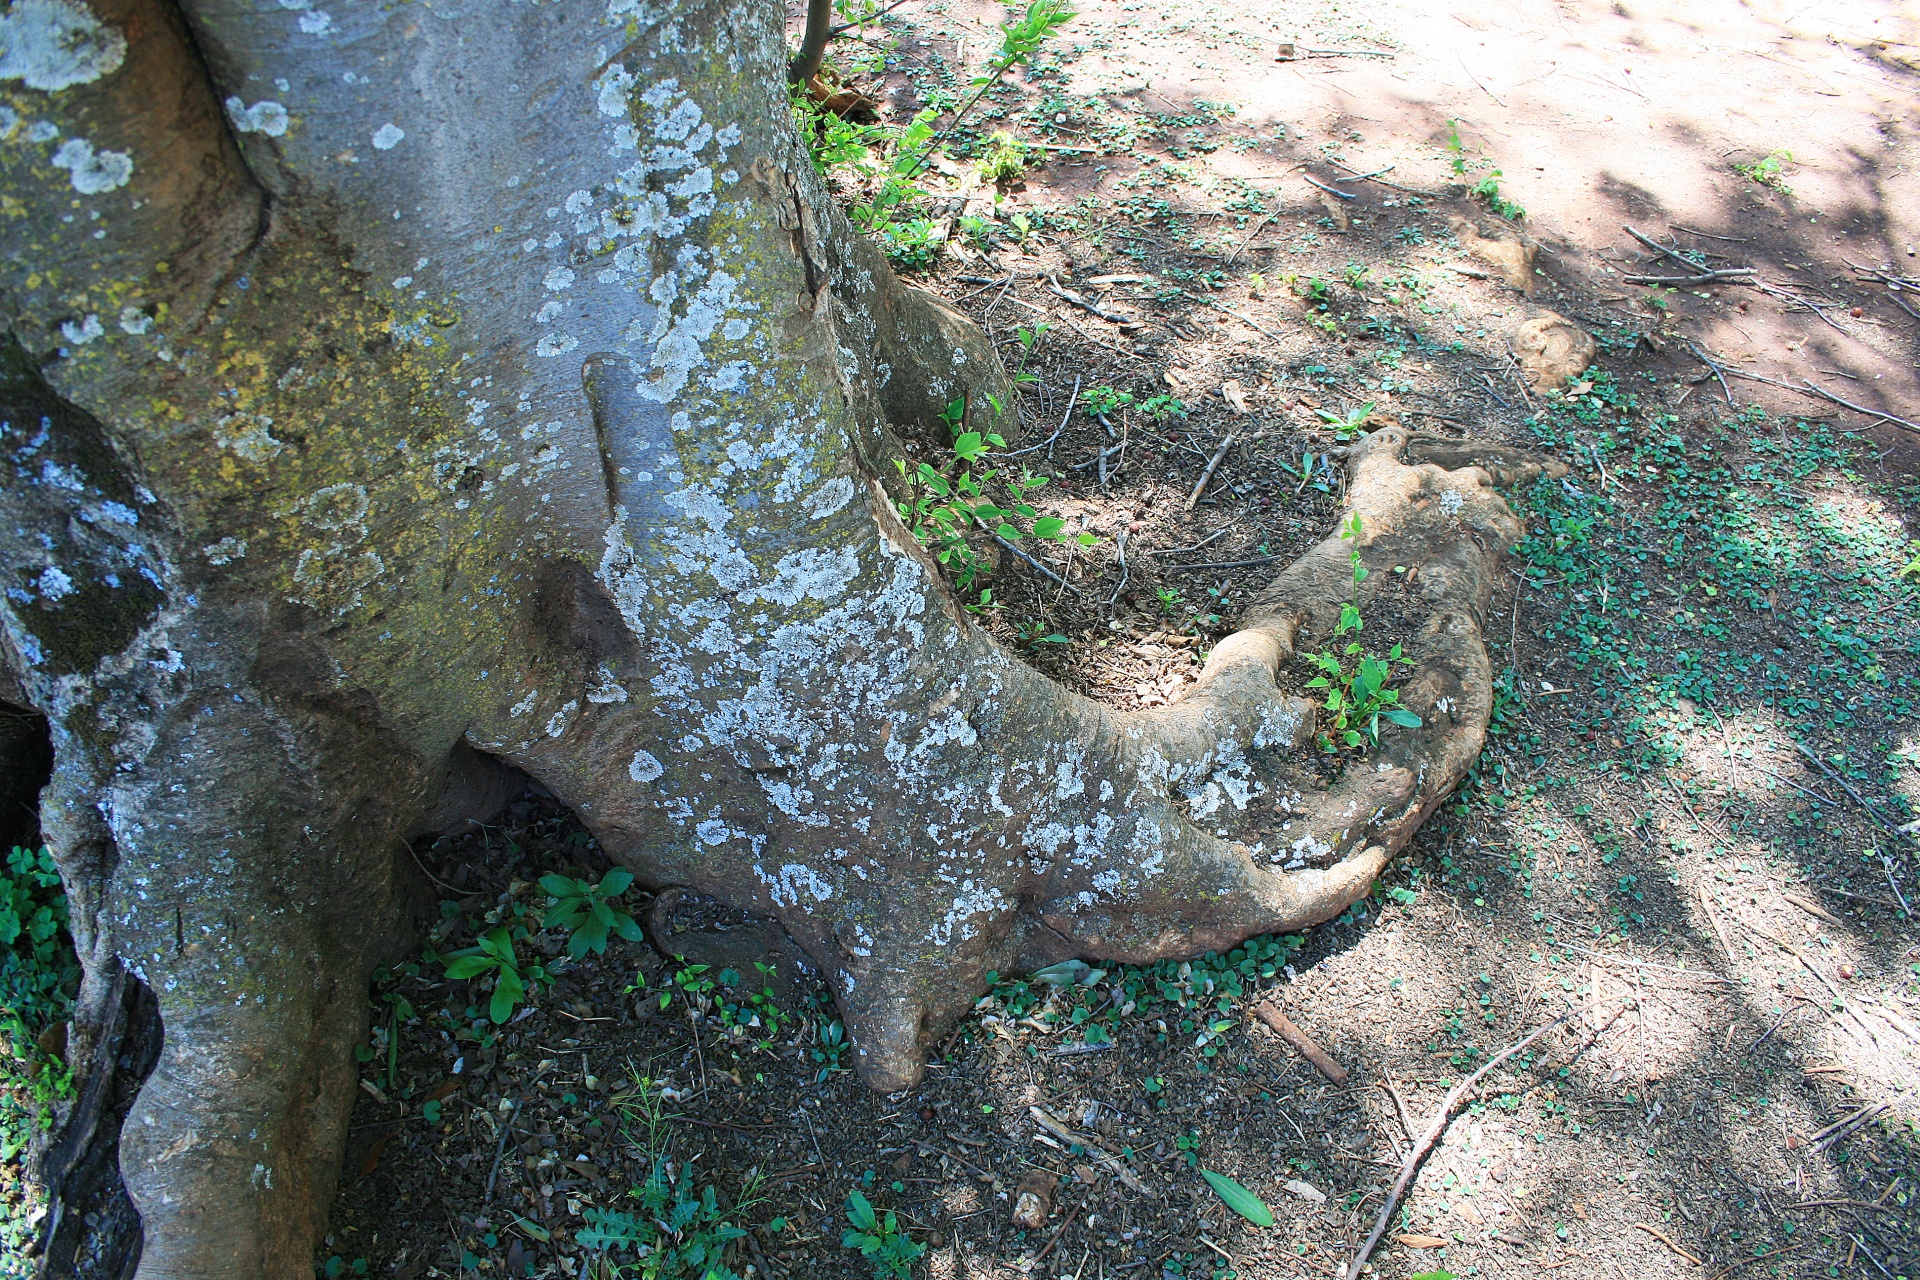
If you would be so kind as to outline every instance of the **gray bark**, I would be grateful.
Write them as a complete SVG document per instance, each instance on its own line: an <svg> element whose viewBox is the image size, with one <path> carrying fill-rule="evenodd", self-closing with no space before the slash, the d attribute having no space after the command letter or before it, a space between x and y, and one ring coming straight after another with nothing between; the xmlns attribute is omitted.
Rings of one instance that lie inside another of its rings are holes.
<svg viewBox="0 0 1920 1280"><path fill-rule="evenodd" d="M483 0L372 4L15 0L0 53L5 219L4 489L0 649L25 701L49 717L57 756L42 818L72 892L90 1015L99 1023L123 966L156 993L166 1041L121 1136L121 1164L145 1231L140 1277L305 1276L342 1149L369 972L406 946L412 869L399 840L485 806L489 780L474 751L520 767L571 804L608 852L652 886L684 885L775 917L829 978L875 1088L917 1081L928 1041L962 1016L986 975L1076 954L1133 961L1199 951L1332 916L1359 895L1477 755L1491 703L1480 618L1515 523L1479 461L1524 477L1535 465L1380 431L1348 459L1370 563L1418 570L1370 577L1362 599L1416 619L1406 702L1424 718L1325 790L1301 761L1314 716L1287 669L1301 635L1325 636L1350 585L1345 545L1333 537L1282 575L1178 705L1127 716L1062 691L972 626L879 488L899 443L965 390L976 427L1012 430L1008 379L977 329L893 276L826 198L791 127L777 7L614 0L604 8Z"/></svg>

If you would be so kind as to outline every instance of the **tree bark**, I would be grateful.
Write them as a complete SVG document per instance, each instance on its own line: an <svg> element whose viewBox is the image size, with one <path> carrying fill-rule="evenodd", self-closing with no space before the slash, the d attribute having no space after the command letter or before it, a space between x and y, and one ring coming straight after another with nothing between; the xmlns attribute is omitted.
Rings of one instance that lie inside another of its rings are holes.
<svg viewBox="0 0 1920 1280"><path fill-rule="evenodd" d="M831 204L791 126L777 6L614 0L603 10L479 0L263 8L236 0L15 0L2 62L6 348L0 355L5 520L0 645L23 699L49 718L56 758L41 817L68 883L86 981L78 1053L105 1027L123 965L157 997L165 1043L121 1134L121 1167L144 1228L139 1277L305 1276L342 1151L370 971L406 948L414 872L401 838L482 811L490 793L484 754L522 769L571 804L608 852L654 887L682 885L775 917L830 979L870 1084L891 1091L919 1079L927 1042L965 1013L988 972L1076 955L1134 961L1194 952L1331 917L1359 895L1478 754L1491 704L1480 621L1516 522L1490 483L1539 473L1532 461L1381 430L1347 460L1368 565L1362 609L1403 616L1413 667L1402 698L1422 719L1326 786L1308 749L1315 715L1289 666L1304 637L1323 642L1353 588L1346 544L1333 536L1282 574L1178 705L1128 716L1063 691L1000 649L968 619L881 489L902 436L939 431L939 408L967 393L972 428L1014 432L1013 392L984 335L930 296L902 285Z"/></svg>

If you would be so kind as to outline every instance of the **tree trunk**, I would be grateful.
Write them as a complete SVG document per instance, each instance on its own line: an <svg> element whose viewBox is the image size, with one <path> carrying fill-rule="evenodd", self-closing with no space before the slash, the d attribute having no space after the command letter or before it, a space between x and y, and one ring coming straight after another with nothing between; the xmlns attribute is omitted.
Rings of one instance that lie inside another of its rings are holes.
<svg viewBox="0 0 1920 1280"><path fill-rule="evenodd" d="M5 186L4 517L4 662L52 728L56 760L41 816L68 883L86 981L75 1054L89 1053L132 970L157 996L165 1043L121 1134L121 1167L145 1231L139 1277L306 1276L344 1142L370 971L410 944L408 836L485 810L490 756L523 769L573 806L609 854L653 886L684 885L776 917L829 978L872 1086L899 1090L920 1078L927 1043L968 1009L986 975L1075 955L1136 961L1200 951L1330 917L1359 895L1478 754L1491 703L1480 621L1503 553L1519 530L1481 463L1523 478L1536 464L1381 430L1347 460L1367 565L1360 605L1406 619L1405 704L1423 718L1325 786L1310 755L1315 712L1289 667L1304 636L1323 643L1354 586L1345 543L1332 537L1281 575L1176 706L1123 715L1053 686L973 627L880 488L902 435L939 430L938 409L966 391L974 428L1013 431L1012 389L984 336L933 298L901 284L831 205L791 127L778 6L612 0L605 10L464 0L385 6L227 0L14 0L0 61Z"/></svg>

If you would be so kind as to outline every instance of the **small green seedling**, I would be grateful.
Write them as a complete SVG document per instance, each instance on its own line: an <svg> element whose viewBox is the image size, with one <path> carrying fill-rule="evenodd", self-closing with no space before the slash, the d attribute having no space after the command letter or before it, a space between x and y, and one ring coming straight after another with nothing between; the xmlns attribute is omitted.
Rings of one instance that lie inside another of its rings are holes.
<svg viewBox="0 0 1920 1280"><path fill-rule="evenodd" d="M1028 161L1029 147L1005 130L994 130L985 141L985 150L978 164L978 170L983 180L990 183L1013 182L1024 176Z"/></svg>
<svg viewBox="0 0 1920 1280"><path fill-rule="evenodd" d="M912 1264L926 1252L927 1245L916 1242L900 1231L895 1213L889 1210L883 1219L878 1218L872 1205L859 1190L850 1191L846 1204L848 1221L853 1225L842 1234L843 1247L859 1250L872 1266L876 1280L906 1280L911 1274Z"/></svg>
<svg viewBox="0 0 1920 1280"><path fill-rule="evenodd" d="M1792 188L1783 180L1784 167L1793 161L1792 152L1784 150L1774 150L1761 160L1747 163L1735 162L1732 167L1743 176L1755 183L1787 195L1792 194Z"/></svg>
<svg viewBox="0 0 1920 1280"><path fill-rule="evenodd" d="M1322 420L1333 427L1338 440L1345 441L1351 440L1363 432L1368 419L1374 411L1375 402L1368 402L1343 414L1323 409L1314 411Z"/></svg>
<svg viewBox="0 0 1920 1280"><path fill-rule="evenodd" d="M504 1024L525 996L525 986L520 963L515 954L511 938L504 927L494 927L474 947L451 955L445 968L449 979L471 979L490 973L494 974L494 985L488 1014L495 1024Z"/></svg>
<svg viewBox="0 0 1920 1280"><path fill-rule="evenodd" d="M574 1238L584 1248L636 1255L637 1274L657 1280L738 1280L724 1259L733 1243L748 1234L721 1212L713 1186L699 1187L691 1161L675 1170L670 1160L656 1159L645 1183L628 1193L641 1204L638 1212L590 1207L581 1214L587 1224ZM757 1182L749 1184L734 1210L742 1213L757 1202Z"/></svg>
<svg viewBox="0 0 1920 1280"><path fill-rule="evenodd" d="M630 913L612 904L633 882L633 875L620 867L607 872L598 884L557 874L541 876L540 885L550 896L551 904L543 919L543 928L565 927L571 930L568 946L569 955L577 961L589 952L604 953L611 933L629 941L641 941L644 935Z"/></svg>
<svg viewBox="0 0 1920 1280"><path fill-rule="evenodd" d="M1360 548L1364 522L1358 512L1350 512L1342 523L1339 536L1350 543L1349 555L1353 581L1357 588L1371 572L1365 566ZM1349 603L1343 609L1342 629L1359 630L1361 626L1357 608ZM1346 610L1351 610L1353 622L1351 628L1346 627Z"/></svg>
<svg viewBox="0 0 1920 1280"><path fill-rule="evenodd" d="M1150 397L1138 405L1138 411L1149 420L1155 422L1163 422L1174 417L1186 417L1186 409L1182 401L1170 395L1161 394Z"/></svg>
<svg viewBox="0 0 1920 1280"><path fill-rule="evenodd" d="M817 1045L811 1052L812 1059L821 1066L815 1080L823 1082L831 1075L843 1069L841 1060L849 1042L844 1026L838 1019L819 1026L817 1034Z"/></svg>

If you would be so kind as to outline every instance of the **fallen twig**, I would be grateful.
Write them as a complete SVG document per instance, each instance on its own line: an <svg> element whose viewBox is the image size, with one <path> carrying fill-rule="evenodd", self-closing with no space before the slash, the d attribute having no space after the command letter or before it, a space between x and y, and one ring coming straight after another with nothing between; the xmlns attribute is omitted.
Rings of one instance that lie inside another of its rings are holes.
<svg viewBox="0 0 1920 1280"><path fill-rule="evenodd" d="M1070 418L1078 398L1079 389L1081 384L1081 376L1076 374L1073 389L1068 398L1067 408L1053 434L1044 442L1002 454L1001 457L1015 457L1043 448L1050 448L1059 437Z"/></svg>
<svg viewBox="0 0 1920 1280"><path fill-rule="evenodd" d="M1085 595L1082 591L1053 570L1006 539L994 534L994 540L1003 548L1011 552L1047 577L1066 589L1077 595Z"/></svg>
<svg viewBox="0 0 1920 1280"><path fill-rule="evenodd" d="M1029 1107L1030 1116L1044 1129L1063 1142L1083 1147L1098 1158L1123 1184L1140 1194L1148 1194L1147 1186L1120 1157L1111 1152L1104 1144L1089 1135L1080 1134L1066 1127L1036 1104Z"/></svg>
<svg viewBox="0 0 1920 1280"><path fill-rule="evenodd" d="M1189 512L1193 510L1221 462L1236 439L1235 433L1229 433L1212 457L1199 480L1191 491L1183 509Z"/></svg>
<svg viewBox="0 0 1920 1280"><path fill-rule="evenodd" d="M1886 830L1893 834L1903 836L1920 846L1920 840L1907 833L1887 818L1813 751L1796 740L1793 744L1805 757L1836 783Z"/></svg>
<svg viewBox="0 0 1920 1280"><path fill-rule="evenodd" d="M1106 603L1110 609L1127 584L1130 578L1130 570L1126 561L1125 551L1130 531L1124 527L1116 534L1116 548L1121 574L1120 580Z"/></svg>
<svg viewBox="0 0 1920 1280"><path fill-rule="evenodd" d="M1317 179L1310 174L1302 174L1303 178L1310 184L1343 200L1355 200L1360 197L1356 194L1340 190Z"/></svg>
<svg viewBox="0 0 1920 1280"><path fill-rule="evenodd" d="M505 1146L517 1115L517 1107L510 1103L506 1117L501 1122L500 1132L482 1201L482 1213L490 1205Z"/></svg>
<svg viewBox="0 0 1920 1280"><path fill-rule="evenodd" d="M1850 1115L1810 1136L1808 1140L1817 1153L1841 1141L1857 1129L1889 1109L1890 1103L1883 1101L1860 1108Z"/></svg>
<svg viewBox="0 0 1920 1280"><path fill-rule="evenodd" d="M1690 339L1685 344L1691 353L1709 368L1720 382L1725 396L1730 407L1737 407L1727 384L1722 365L1710 357Z"/></svg>
<svg viewBox="0 0 1920 1280"><path fill-rule="evenodd" d="M1167 566L1166 573L1180 573L1192 571L1247 567L1270 563L1287 557L1280 555L1274 555L1245 560L1226 562L1214 562L1185 565Z"/></svg>
<svg viewBox="0 0 1920 1280"><path fill-rule="evenodd" d="M1715 1274L1710 1280L1723 1280L1727 1276L1751 1263L1773 1260L1787 1253L1794 1252L1804 1246L1797 1244L1786 1248L1777 1249L1767 1253L1738 1260Z"/></svg>
<svg viewBox="0 0 1920 1280"><path fill-rule="evenodd" d="M1243 312L1208 298L1182 290L1184 296L1220 311L1242 321L1262 334L1277 342L1283 341L1280 337Z"/></svg>
<svg viewBox="0 0 1920 1280"><path fill-rule="evenodd" d="M1657 1238L1673 1252L1697 1266L1705 1265L1701 1259L1682 1248L1662 1231L1646 1223L1635 1222L1631 1225Z"/></svg>
<svg viewBox="0 0 1920 1280"><path fill-rule="evenodd" d="M1336 1085L1345 1084L1349 1074L1282 1012L1270 1002L1263 1001L1253 1009L1256 1016L1297 1050L1324 1076ZM1358 1274L1350 1269L1349 1274Z"/></svg>
<svg viewBox="0 0 1920 1280"><path fill-rule="evenodd" d="M1130 315L1106 309L1086 299L1075 292L1049 282L1049 290L1057 296L1103 319L1124 327L1139 327L1143 322Z"/></svg>
<svg viewBox="0 0 1920 1280"><path fill-rule="evenodd" d="M1672 285L1729 281L1746 281L1752 274L1752 268L1734 268L1708 271L1689 276L1650 276L1628 275L1620 277L1623 281L1631 283Z"/></svg>
<svg viewBox="0 0 1920 1280"><path fill-rule="evenodd" d="M1449 1092L1426 1129L1407 1156L1369 1235L1346 1266L1343 1275L1356 1278L1385 1231L1414 1176L1420 1161L1444 1131L1452 1112L1475 1085L1498 1065L1521 1051L1545 1034L1563 1024L1573 1015L1570 1011L1545 1024L1493 1057Z"/></svg>
<svg viewBox="0 0 1920 1280"><path fill-rule="evenodd" d="M1385 180L1372 173L1362 174L1337 160L1330 161L1338 167L1347 169L1350 174L1354 174L1353 180L1365 180L1403 192L1430 197L1430 193ZM1386 172L1386 170L1380 170L1375 172ZM1348 179L1337 179L1343 181Z"/></svg>
<svg viewBox="0 0 1920 1280"><path fill-rule="evenodd" d="M1621 227L1642 244L1675 261L1695 273L1712 271L1705 264L1686 257L1676 249L1666 246L1625 223ZM1739 268L1734 270L1748 274L1752 273L1752 268Z"/></svg>
<svg viewBox="0 0 1920 1280"><path fill-rule="evenodd" d="M1229 268L1272 219L1273 215L1268 213L1263 215L1256 223L1252 231L1241 243L1226 260L1224 265Z"/></svg>
<svg viewBox="0 0 1920 1280"><path fill-rule="evenodd" d="M1194 552L1224 536L1229 530L1222 528L1199 542L1188 547L1171 549L1152 550L1144 553L1149 556L1186 554Z"/></svg>

